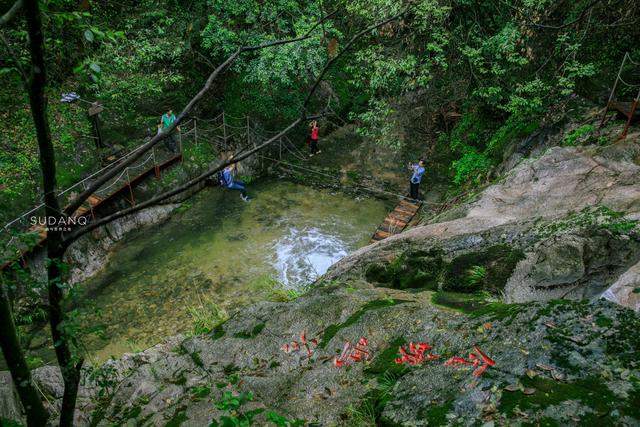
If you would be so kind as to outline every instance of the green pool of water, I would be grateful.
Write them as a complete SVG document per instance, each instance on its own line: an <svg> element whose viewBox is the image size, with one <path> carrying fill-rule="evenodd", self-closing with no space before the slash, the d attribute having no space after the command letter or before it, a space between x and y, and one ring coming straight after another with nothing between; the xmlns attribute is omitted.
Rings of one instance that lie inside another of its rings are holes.
<svg viewBox="0 0 640 427"><path fill-rule="evenodd" d="M382 200L362 199L284 182L267 182L248 186L252 199L249 203L241 202L238 192L211 188L202 192L188 202L189 208L175 214L164 224L135 231L118 244L104 270L83 284L78 303L81 324L104 326L104 337L88 336L82 338L91 358L98 361L130 351L141 350L160 341L162 337L191 331L194 325L188 309L212 302L230 312L245 304L274 297L274 287L299 290L310 284L333 263L348 253L366 244L376 227L383 219L389 207Z"/></svg>

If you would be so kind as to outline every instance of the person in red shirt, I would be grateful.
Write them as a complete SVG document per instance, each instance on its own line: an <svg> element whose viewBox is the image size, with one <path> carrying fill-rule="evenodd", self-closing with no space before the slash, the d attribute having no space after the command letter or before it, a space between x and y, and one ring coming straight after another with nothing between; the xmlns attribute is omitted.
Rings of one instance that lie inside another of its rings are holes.
<svg viewBox="0 0 640 427"><path fill-rule="evenodd" d="M310 156L312 156L321 152L318 148L319 130L319 128L316 120L313 120L310 125L311 131L309 139L310 151Z"/></svg>

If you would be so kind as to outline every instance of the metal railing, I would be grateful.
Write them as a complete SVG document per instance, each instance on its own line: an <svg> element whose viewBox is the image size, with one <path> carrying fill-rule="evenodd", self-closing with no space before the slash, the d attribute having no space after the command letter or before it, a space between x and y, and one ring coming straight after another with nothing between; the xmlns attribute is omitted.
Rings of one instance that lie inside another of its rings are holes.
<svg viewBox="0 0 640 427"><path fill-rule="evenodd" d="M181 131L176 133L179 147L177 153L173 153L156 145L150 150L148 155L142 157L132 164L123 169L120 174L108 181L93 194L99 198L106 199L124 186L129 186L131 203L135 203L131 186L131 182L143 174L148 173L150 168L155 168L157 175L158 166L180 154L184 163L185 144L192 144L196 147L204 141L210 145L216 155L228 153L241 147L248 148L278 132L270 132L259 128L248 116L236 117L223 112L212 119L200 118L193 118L180 125ZM144 144L141 145L58 193L58 197L61 206L66 205L68 199L77 192L86 190L93 181L118 164L129 158L140 151ZM44 214L44 202L32 208L5 224L0 231L4 235L5 247L14 241L14 235L30 231L30 226L34 230L31 218ZM278 158L282 158L283 150L297 157L303 155L286 136L279 139L276 151ZM92 201L86 201L87 209L93 211Z"/></svg>

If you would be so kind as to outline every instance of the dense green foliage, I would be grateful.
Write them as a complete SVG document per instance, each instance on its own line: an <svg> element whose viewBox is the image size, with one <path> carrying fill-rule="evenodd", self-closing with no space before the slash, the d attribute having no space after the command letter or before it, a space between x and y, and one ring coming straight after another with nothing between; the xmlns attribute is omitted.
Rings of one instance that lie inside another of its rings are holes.
<svg viewBox="0 0 640 427"><path fill-rule="evenodd" d="M494 0L481 2L466 0L422 0L410 3L396 0L342 0L305 2L292 0L207 0L189 1L127 0L116 2L44 0L50 82L50 115L58 155L60 186L68 185L96 167L103 153L97 151L90 137L91 129L83 104L59 104L60 93L76 90L86 100L99 100L106 106L102 117L107 141L127 148L138 144L166 108L180 109L202 84L210 70L240 46L299 36L309 30L320 16L338 11L303 41L242 55L201 105L195 115L210 117L223 109L232 116L250 115L268 127L277 128L296 115L308 88L327 59L338 53L354 33L407 7L406 16L369 33L335 64L322 84L311 109L318 111L329 102L332 110L344 119L355 121L360 135L396 149L416 148L433 159L450 162L450 178L459 185L482 181L492 167L499 163L507 146L544 123L551 106L562 104L576 95L603 102L625 50L638 59L638 9L632 0L615 1ZM5 128L0 139L0 183L2 220L35 203L39 175L34 135L19 70L27 66L26 33L20 16L0 31L8 44L0 44L1 116ZM0 1L0 12L8 9L11 1ZM630 96L622 87L619 96Z"/></svg>

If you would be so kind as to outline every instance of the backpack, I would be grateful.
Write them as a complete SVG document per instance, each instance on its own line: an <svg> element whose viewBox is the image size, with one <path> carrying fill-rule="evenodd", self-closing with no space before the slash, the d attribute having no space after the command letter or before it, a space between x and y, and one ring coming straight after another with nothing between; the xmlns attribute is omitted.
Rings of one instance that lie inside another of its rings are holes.
<svg viewBox="0 0 640 427"><path fill-rule="evenodd" d="M222 187L226 187L227 185L227 183L224 176L224 170L223 170L216 172L215 178L218 184Z"/></svg>

